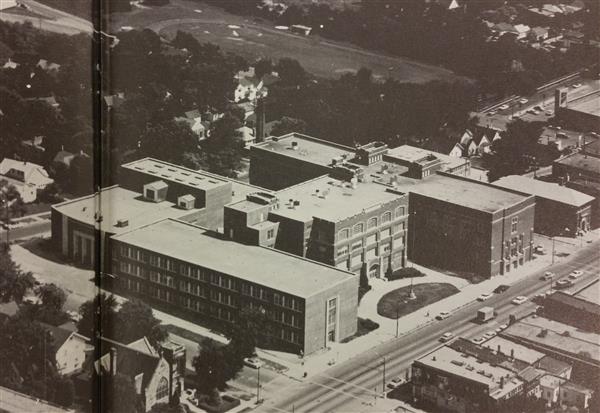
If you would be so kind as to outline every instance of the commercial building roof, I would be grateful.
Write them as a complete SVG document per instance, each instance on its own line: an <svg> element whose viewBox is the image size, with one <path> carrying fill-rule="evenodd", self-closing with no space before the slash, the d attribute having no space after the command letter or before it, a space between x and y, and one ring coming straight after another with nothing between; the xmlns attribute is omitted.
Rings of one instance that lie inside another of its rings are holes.
<svg viewBox="0 0 600 413"><path fill-rule="evenodd" d="M483 348L484 346L497 353L499 348L501 353L507 356L513 355L517 359L525 362L529 364L532 364L543 358L545 354L502 337L496 336L482 344Z"/></svg>
<svg viewBox="0 0 600 413"><path fill-rule="evenodd" d="M504 336L513 337L525 340L549 348L553 348L561 352L567 352L580 357L587 358L596 362L600 362L600 335L595 333L586 332L573 326L562 323L537 316L531 316L521 320L509 326L502 334Z"/></svg>
<svg viewBox="0 0 600 413"><path fill-rule="evenodd" d="M419 359L418 362L435 369L443 371L487 386L489 390L490 397L497 399L511 392L523 384L523 381L517 378L514 373L509 370L502 367L496 366L472 356L447 346L443 346ZM503 386L501 384L501 378L504 378Z"/></svg>
<svg viewBox="0 0 600 413"><path fill-rule="evenodd" d="M299 257L268 248L247 245L224 239L218 235L199 227L176 220L165 220L113 237L113 239L186 262L293 295L305 298L350 279L354 274Z"/></svg>
<svg viewBox="0 0 600 413"><path fill-rule="evenodd" d="M556 359L550 356L546 356L539 361L536 366L540 369L555 375L564 375L566 371L567 371L573 367L570 364Z"/></svg>
<svg viewBox="0 0 600 413"><path fill-rule="evenodd" d="M384 186L373 182L358 182L354 186L350 183L338 180L327 176L323 176L279 191L277 195L281 201L279 209L271 213L299 220L308 221L314 217L333 222L337 222L366 211L372 208L377 209L383 204L397 200L401 192L393 193Z"/></svg>
<svg viewBox="0 0 600 413"><path fill-rule="evenodd" d="M94 194L55 205L51 207L64 215L79 222L92 226L96 225L97 219L100 215L102 219L100 226L103 231L116 234L129 231L134 228L150 224L166 218L181 218L197 211L197 209L187 210L180 209L173 203L166 201L158 203L146 201L141 194L116 186L102 189L99 194ZM117 223L122 220L128 221L127 226Z"/></svg>
<svg viewBox="0 0 600 413"><path fill-rule="evenodd" d="M304 160L316 164L324 166L331 165L334 158L340 158L344 157L349 160L354 158L355 153L353 148L304 135L296 133L291 133L280 137L275 137L271 139L253 146L251 150L260 149L275 152L281 155Z"/></svg>
<svg viewBox="0 0 600 413"><path fill-rule="evenodd" d="M398 188L402 191L408 191L432 198L456 204L468 208L492 213L519 203L525 200L526 196L481 182L463 178L459 178L449 174L439 174L422 180L418 180L416 186L414 182L410 189L404 187L404 182L399 183Z"/></svg>
<svg viewBox="0 0 600 413"><path fill-rule="evenodd" d="M586 95L580 98L569 101L567 107L569 109L574 110L595 116L600 118L600 90L595 90L595 92Z"/></svg>
<svg viewBox="0 0 600 413"><path fill-rule="evenodd" d="M575 297L588 303L590 303L599 308L600 308L600 278L596 278L594 281L584 288L580 290L573 294Z"/></svg>
<svg viewBox="0 0 600 413"><path fill-rule="evenodd" d="M546 182L531 178L518 175L510 175L493 182L493 185L525 193L546 199L577 207L583 206L594 201L594 198L581 192L554 183Z"/></svg>
<svg viewBox="0 0 600 413"><path fill-rule="evenodd" d="M567 166L592 172L600 175L600 158L586 155L581 153L575 153L570 155L569 155L555 161L558 164Z"/></svg>
<svg viewBox="0 0 600 413"><path fill-rule="evenodd" d="M388 150L387 157L395 158L412 163L421 163L423 159L427 159L433 156L440 160L445 170L457 168L468 163L468 160L458 157L454 157L441 153L409 145L401 145L401 146Z"/></svg>

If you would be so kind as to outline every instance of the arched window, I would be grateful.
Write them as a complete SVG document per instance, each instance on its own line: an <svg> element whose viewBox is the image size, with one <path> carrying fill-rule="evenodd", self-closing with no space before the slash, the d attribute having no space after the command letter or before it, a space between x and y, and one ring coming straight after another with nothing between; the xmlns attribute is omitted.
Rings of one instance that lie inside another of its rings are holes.
<svg viewBox="0 0 600 413"><path fill-rule="evenodd" d="M367 229L369 229L377 227L378 221L377 217L373 217L369 219L367 223Z"/></svg>
<svg viewBox="0 0 600 413"><path fill-rule="evenodd" d="M161 377L161 378L157 387L156 394L156 400L158 401L169 396L169 390L168 381L165 377Z"/></svg>
<svg viewBox="0 0 600 413"><path fill-rule="evenodd" d="M384 213L382 217L382 223L386 223L391 221L391 212L387 211L389 212Z"/></svg>
<svg viewBox="0 0 600 413"><path fill-rule="evenodd" d="M353 232L355 235L363 232L364 231L364 227L363 223L359 223L355 225L353 229Z"/></svg>
<svg viewBox="0 0 600 413"><path fill-rule="evenodd" d="M341 240L348 239L349 237L349 229L346 228L339 231L339 239Z"/></svg>
<svg viewBox="0 0 600 413"><path fill-rule="evenodd" d="M396 208L396 217L401 217L405 215L405 209L402 205L401 207Z"/></svg>

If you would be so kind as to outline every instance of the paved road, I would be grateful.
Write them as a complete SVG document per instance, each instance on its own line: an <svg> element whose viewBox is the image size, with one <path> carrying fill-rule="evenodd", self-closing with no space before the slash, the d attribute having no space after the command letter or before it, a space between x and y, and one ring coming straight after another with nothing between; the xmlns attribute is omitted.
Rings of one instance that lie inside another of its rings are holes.
<svg viewBox="0 0 600 413"><path fill-rule="evenodd" d="M39 236L44 235L49 233L51 228L51 220L46 220L42 222L36 222L28 226L10 229L9 234L10 242L12 242L28 238L35 236ZM7 236L6 230L2 229L0 232L0 240L5 241Z"/></svg>
<svg viewBox="0 0 600 413"><path fill-rule="evenodd" d="M517 295L532 296L548 289L549 284L541 282L538 277L545 271L540 270L512 286L507 292L495 296L483 303L476 302L466 306L444 321L434 323L410 335L381 345L345 363L341 364L288 389L282 389L278 397L265 403L256 411L263 412L316 412L369 411L375 394L381 394L383 379L383 356L386 360L386 381L406 371L414 359L434 349L439 345L439 336L446 331L452 331L456 336L475 337L506 322L510 314L523 315L531 311L534 306L531 302L518 307L509 302ZM587 276L578 282L582 284L597 273L600 251L597 241L573 256L571 260L555 265L551 270L560 276L564 276L574 269L582 269ZM483 326L469 322L475 315L477 309L484 306L493 306L498 313L497 319ZM375 406L372 411L382 411Z"/></svg>
<svg viewBox="0 0 600 413"><path fill-rule="evenodd" d="M22 23L27 22L31 22L34 26L44 30L71 35L81 33L91 33L93 28L92 23L83 19L50 7L32 0L20 0L20 2L26 5L30 11L44 18L19 14L11 14L10 10L0 14L0 18L5 21Z"/></svg>
<svg viewBox="0 0 600 413"><path fill-rule="evenodd" d="M40 413L68 413L69 410L50 405L45 402L0 386L0 411L15 412Z"/></svg>

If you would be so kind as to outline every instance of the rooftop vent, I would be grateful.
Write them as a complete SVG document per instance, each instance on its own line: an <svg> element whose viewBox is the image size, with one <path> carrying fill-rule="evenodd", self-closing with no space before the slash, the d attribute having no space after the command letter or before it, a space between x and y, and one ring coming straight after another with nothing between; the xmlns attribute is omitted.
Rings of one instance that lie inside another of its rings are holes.
<svg viewBox="0 0 600 413"><path fill-rule="evenodd" d="M299 145L297 141L292 141L291 144L291 149L294 150L298 150Z"/></svg>
<svg viewBox="0 0 600 413"><path fill-rule="evenodd" d="M123 227L127 227L129 223L128 219L119 219L118 221L117 219L116 227L123 228Z"/></svg>

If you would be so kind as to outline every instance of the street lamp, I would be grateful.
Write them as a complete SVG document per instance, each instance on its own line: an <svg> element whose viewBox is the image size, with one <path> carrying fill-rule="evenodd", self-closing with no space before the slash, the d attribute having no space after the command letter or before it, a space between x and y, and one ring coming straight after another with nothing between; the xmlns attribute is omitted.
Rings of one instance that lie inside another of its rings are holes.
<svg viewBox="0 0 600 413"><path fill-rule="evenodd" d="M412 258L411 263L411 267L414 268L415 251L414 250L415 237L416 229L415 231L416 225L416 217L417 213L418 212L414 211L412 213L413 217L413 221L411 239L411 252ZM413 285L414 271L411 272L410 283L410 292L408 296L408 299L412 300L416 299L416 294L415 296Z"/></svg>
<svg viewBox="0 0 600 413"><path fill-rule="evenodd" d="M258 366L257 371L257 381L256 400L256 404L260 404L261 403L260 396L260 366Z"/></svg>

